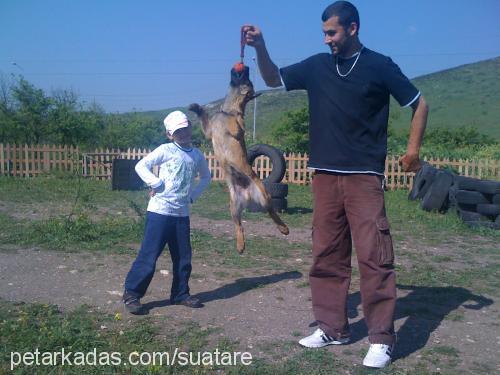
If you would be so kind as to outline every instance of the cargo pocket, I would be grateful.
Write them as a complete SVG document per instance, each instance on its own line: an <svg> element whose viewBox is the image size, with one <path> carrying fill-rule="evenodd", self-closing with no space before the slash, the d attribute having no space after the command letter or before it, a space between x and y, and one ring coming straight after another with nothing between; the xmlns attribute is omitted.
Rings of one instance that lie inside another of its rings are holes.
<svg viewBox="0 0 500 375"><path fill-rule="evenodd" d="M389 228L389 223L386 217L381 217L383 218L378 219L376 223L378 230L378 238L379 260L379 265L392 265L394 262L394 254L392 240Z"/></svg>

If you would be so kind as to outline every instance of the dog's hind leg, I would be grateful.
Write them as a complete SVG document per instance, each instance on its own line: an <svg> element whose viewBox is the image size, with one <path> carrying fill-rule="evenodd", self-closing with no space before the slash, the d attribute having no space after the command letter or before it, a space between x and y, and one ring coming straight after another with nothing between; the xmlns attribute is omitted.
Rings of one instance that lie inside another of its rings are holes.
<svg viewBox="0 0 500 375"><path fill-rule="evenodd" d="M236 241L236 246L237 250L240 254L244 252L245 248L245 239L244 232L241 220L242 213L244 208L244 198L241 193L241 191L237 191L238 187L228 182L229 189L230 195L230 208L232 219L234 223L235 227Z"/></svg>
<svg viewBox="0 0 500 375"><path fill-rule="evenodd" d="M287 235L289 234L289 229L286 224L285 224L274 210L271 203L270 203L267 209L269 214L272 219L276 224L279 230L282 234Z"/></svg>

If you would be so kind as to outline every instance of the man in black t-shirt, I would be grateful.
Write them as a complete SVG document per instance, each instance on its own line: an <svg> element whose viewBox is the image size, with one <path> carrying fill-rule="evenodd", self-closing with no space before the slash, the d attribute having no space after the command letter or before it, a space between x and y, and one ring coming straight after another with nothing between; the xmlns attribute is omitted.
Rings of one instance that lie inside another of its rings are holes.
<svg viewBox="0 0 500 375"><path fill-rule="evenodd" d="M325 43L331 48L331 53L321 53L279 70L270 58L260 29L252 24L243 27L247 44L255 48L262 77L269 87L278 87L284 85L287 90L305 89L308 94L310 121L310 152L309 167L315 170L313 181L314 208L313 219L313 264L309 274L314 315L319 327L313 334L298 341L305 347L321 347L327 345L348 343L350 336L347 315L347 298L351 275L351 254L353 241L356 248L360 274L360 286L364 315L368 328L370 347L363 361L364 366L381 368L389 364L395 340L393 320L396 296L393 247L384 205L384 173L387 148L387 132L390 94L403 106L411 106L413 111L407 152L399 161L405 171L416 171L420 168L419 151L427 120L428 107L420 93L391 59L363 46L358 37L360 24L357 9L349 2L337 1L326 8L322 15Z"/></svg>

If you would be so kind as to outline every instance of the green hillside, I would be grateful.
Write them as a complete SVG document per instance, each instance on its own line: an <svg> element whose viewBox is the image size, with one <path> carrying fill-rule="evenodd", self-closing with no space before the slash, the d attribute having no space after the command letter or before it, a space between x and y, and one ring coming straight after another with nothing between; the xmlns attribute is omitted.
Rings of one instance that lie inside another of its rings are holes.
<svg viewBox="0 0 500 375"><path fill-rule="evenodd" d="M260 140L265 140L269 138L273 127L278 123L285 112L303 107L307 104L307 100L306 93L302 91L287 92L282 89L270 90L260 91L261 95L257 99L256 134L256 138ZM191 120L195 119L195 115L187 111L186 107L177 107L164 110L141 112L141 114L161 123L164 118L170 111L177 110L185 111L188 116ZM253 120L254 100L247 105L245 118L247 130L247 134L252 134L253 124ZM211 112L217 111L222 105L223 99L219 99L210 103L203 105Z"/></svg>
<svg viewBox="0 0 500 375"><path fill-rule="evenodd" d="M440 127L453 128L464 126L471 126L477 128L479 132L493 137L500 140L500 57L497 58L466 65L419 77L412 80L425 97L430 107L428 122L428 128ZM395 129L407 129L409 125L409 117L405 113L405 109L401 110L394 101L391 107L391 123Z"/></svg>
<svg viewBox="0 0 500 375"><path fill-rule="evenodd" d="M474 126L479 132L500 140L500 73L500 57L450 69L419 77L412 80L421 91L429 104L430 110L428 129L437 127L452 128L463 126ZM300 108L307 104L307 98L305 92L288 92L281 89L262 91L262 95L257 100L256 134L259 141L270 141L272 129L278 124L284 112ZM408 129L412 110L408 108L400 108L394 100L391 105L390 124L396 130ZM253 103L249 103L246 110L246 123L248 135L252 133L253 119ZM159 111L143 112L142 114L155 119L160 122L168 112L174 108ZM220 108L220 99L205 105L212 111ZM175 108L183 110L186 108Z"/></svg>

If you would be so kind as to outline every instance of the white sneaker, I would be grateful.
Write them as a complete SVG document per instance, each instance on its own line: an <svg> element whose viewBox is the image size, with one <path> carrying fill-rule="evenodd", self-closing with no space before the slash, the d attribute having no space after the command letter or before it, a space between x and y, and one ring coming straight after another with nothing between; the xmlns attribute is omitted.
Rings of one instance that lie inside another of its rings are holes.
<svg viewBox="0 0 500 375"><path fill-rule="evenodd" d="M382 344L371 344L367 353L363 361L363 365L368 367L377 368L383 368L390 364L391 360L391 356L393 348L393 346Z"/></svg>
<svg viewBox="0 0 500 375"><path fill-rule="evenodd" d="M318 348L323 347L329 345L338 345L345 344L349 342L349 338L344 338L336 339L326 334L322 329L318 328L313 334L304 338L299 341L299 344L305 347L312 348Z"/></svg>

